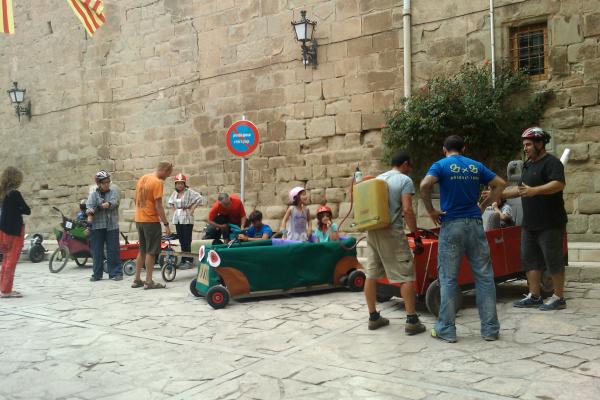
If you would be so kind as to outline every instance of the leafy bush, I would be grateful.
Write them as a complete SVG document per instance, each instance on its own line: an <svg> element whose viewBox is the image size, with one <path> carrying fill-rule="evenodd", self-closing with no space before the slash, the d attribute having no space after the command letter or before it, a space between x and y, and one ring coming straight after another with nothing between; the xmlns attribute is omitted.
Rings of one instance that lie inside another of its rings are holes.
<svg viewBox="0 0 600 400"><path fill-rule="evenodd" d="M547 96L545 92L532 94L528 77L524 72L516 72L507 67L498 68L495 89L491 83L491 69L488 64L478 67L467 63L454 77L440 77L430 80L409 99L404 98L391 110L386 113L386 125L383 131L383 141L387 160L399 149L404 149L409 152L417 176L421 177L432 163L443 156L441 151L444 138L453 134L463 136L466 141L466 155L481 161L496 172L503 175L508 161L518 155L521 147L520 134L525 128L536 124L540 119Z"/></svg>

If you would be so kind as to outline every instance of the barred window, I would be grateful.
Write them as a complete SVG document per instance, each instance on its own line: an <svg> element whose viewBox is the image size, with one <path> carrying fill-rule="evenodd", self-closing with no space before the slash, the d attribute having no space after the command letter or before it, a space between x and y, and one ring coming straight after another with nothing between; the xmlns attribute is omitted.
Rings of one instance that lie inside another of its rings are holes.
<svg viewBox="0 0 600 400"><path fill-rule="evenodd" d="M548 38L547 23L512 28L510 31L511 52L512 66L514 70L523 70L530 76L532 80L542 80L547 78L548 66L547 50L548 46Z"/></svg>

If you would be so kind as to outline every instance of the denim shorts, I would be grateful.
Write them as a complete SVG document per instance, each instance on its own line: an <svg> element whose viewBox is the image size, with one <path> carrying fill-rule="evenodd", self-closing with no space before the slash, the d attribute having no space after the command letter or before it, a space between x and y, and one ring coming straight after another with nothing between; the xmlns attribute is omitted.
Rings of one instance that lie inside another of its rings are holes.
<svg viewBox="0 0 600 400"><path fill-rule="evenodd" d="M564 228L554 228L537 231L531 231L522 229L521 236L521 257L522 269L525 271L548 269L550 273L563 273L568 262L568 257L563 248Z"/></svg>

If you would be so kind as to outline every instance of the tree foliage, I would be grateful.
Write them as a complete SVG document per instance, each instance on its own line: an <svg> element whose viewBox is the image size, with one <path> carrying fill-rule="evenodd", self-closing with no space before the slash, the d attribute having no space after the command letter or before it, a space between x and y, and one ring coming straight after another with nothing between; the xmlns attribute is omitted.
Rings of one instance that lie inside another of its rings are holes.
<svg viewBox="0 0 600 400"><path fill-rule="evenodd" d="M540 119L547 96L545 92L531 93L529 77L523 72L516 72L507 67L497 68L495 89L491 82L491 69L489 65L477 66L468 63L453 77L439 77L430 80L409 99L404 98L391 110L386 113L386 125L383 131L383 141L387 160L399 149L407 150L411 156L415 172L421 177L433 161L442 157L441 151L444 138L455 133L466 139L466 155L481 161L503 176L508 161L518 155L521 145L520 134L525 128L536 124Z"/></svg>

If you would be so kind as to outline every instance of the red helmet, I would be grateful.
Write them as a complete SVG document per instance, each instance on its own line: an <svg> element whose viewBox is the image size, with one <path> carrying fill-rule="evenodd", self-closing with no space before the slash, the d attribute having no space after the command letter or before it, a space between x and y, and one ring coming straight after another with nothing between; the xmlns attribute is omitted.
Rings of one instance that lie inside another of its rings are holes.
<svg viewBox="0 0 600 400"><path fill-rule="evenodd" d="M323 205L319 207L316 212L317 215L324 212L328 212L328 213L332 214L332 209L325 205Z"/></svg>
<svg viewBox="0 0 600 400"><path fill-rule="evenodd" d="M179 173L174 177L174 181L175 183L180 182L186 183L187 179L185 175L181 173Z"/></svg>
<svg viewBox="0 0 600 400"><path fill-rule="evenodd" d="M522 133L521 138L523 139L527 139L535 141L542 141L547 144L550 140L550 135L540 127L531 127L529 128L528 128Z"/></svg>

